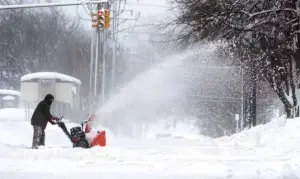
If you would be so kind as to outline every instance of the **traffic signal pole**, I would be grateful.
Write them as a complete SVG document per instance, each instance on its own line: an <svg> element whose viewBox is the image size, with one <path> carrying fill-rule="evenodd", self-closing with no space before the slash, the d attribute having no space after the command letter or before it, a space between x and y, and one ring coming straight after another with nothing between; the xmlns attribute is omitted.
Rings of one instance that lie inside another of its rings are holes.
<svg viewBox="0 0 300 179"><path fill-rule="evenodd" d="M92 27L97 29L96 30L96 35L95 39L96 39L95 49L95 58L91 57L91 61L90 64L92 65L94 64L93 94L94 99L96 100L99 95L97 91L99 79L98 78L99 74L102 77L101 82L101 104L103 105L105 101L106 93L106 57L107 35L107 29L109 28L110 18L109 4L107 3L102 3L97 5L97 11L96 13L92 12L91 14L92 18ZM98 68L100 67L99 63L102 62L101 66L102 68ZM91 49L91 53L93 53L93 49ZM100 74L100 69L101 69L101 73ZM92 88L90 88L91 92ZM91 100L90 103L91 105Z"/></svg>
<svg viewBox="0 0 300 179"><path fill-rule="evenodd" d="M101 102L103 103L104 99L104 95L103 95L105 88L105 46L104 41L105 29L107 25L107 23L105 23L105 12L104 8L109 5L108 4L107 2L105 2L97 4L96 12L91 11L90 16L91 14L92 23L91 48L90 53L91 51L90 68L90 83L89 94L90 92L89 101L89 109L90 114L94 110L97 104L99 95L98 91L99 85L99 76L103 77L102 78L101 82ZM102 69L101 66L101 61L102 63Z"/></svg>
<svg viewBox="0 0 300 179"><path fill-rule="evenodd" d="M93 82L94 87L90 87L90 92L95 100L96 100L98 96L101 96L101 101L99 101L103 106L109 91L109 95L113 94L115 90L116 78L116 60L117 62L116 56L117 46L118 24L118 19L135 20L139 18L137 17L134 19L124 18L120 18L118 12L118 3L116 0L112 0L105 3L99 3L97 7L97 12L91 12L92 20L92 26L96 35L94 38L96 42L94 52L96 52L95 57L91 57L91 61L90 64L95 66L93 68L94 70L92 79L90 78ZM108 41L108 35L109 37L108 31L110 28L110 20L112 20L111 38L112 42L112 55L110 59L111 61L111 71L109 72L111 77L110 80L110 87L108 90L107 85L108 80L107 77L107 68L106 70L107 62L107 58L106 54L107 46L109 46ZM101 77L101 94L97 93L97 88L99 83L98 78L99 74ZM92 102L92 97L89 103L90 105ZM101 61L101 67L98 65ZM110 9L112 4L112 10ZM91 49L91 53L93 52ZM112 11L112 18L111 16Z"/></svg>

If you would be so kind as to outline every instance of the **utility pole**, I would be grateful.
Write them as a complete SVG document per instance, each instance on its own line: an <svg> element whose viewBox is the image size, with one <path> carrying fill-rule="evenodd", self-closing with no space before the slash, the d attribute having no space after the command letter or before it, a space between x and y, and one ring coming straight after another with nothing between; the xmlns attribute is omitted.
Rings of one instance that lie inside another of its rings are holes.
<svg viewBox="0 0 300 179"><path fill-rule="evenodd" d="M110 4L106 4L105 9L104 17L105 15L104 25L101 32L102 32L102 44L101 48L102 52L102 72L101 89L101 104L104 105L106 98L106 65L106 47L108 46L107 42L108 34L107 30L104 29L110 29Z"/></svg>
<svg viewBox="0 0 300 179"><path fill-rule="evenodd" d="M102 91L101 89L101 104L103 105L105 101L106 89L106 59L105 55L106 57L106 52L105 48L106 44L106 31L102 31L102 40L101 38L102 42L102 79L101 83L102 81L101 87Z"/></svg>
<svg viewBox="0 0 300 179"><path fill-rule="evenodd" d="M113 25L112 30L113 28L112 32L113 30L112 37L112 65L111 74L112 72L111 77L111 94L115 93L114 92L115 85L115 81L116 67L115 69L116 63L116 36L117 28L116 15L117 7L116 9L117 4L115 0L114 0L113 5L113 10L114 18L112 19L113 21L112 20Z"/></svg>
<svg viewBox="0 0 300 179"><path fill-rule="evenodd" d="M111 78L110 95L113 95L115 90L116 80L116 61L117 61L116 57L118 42L117 42L119 30L119 20L121 19L126 21L131 20L137 21L140 16L140 12L136 17L137 18L123 18L119 17L120 15L120 9L117 7L121 7L118 4L117 0L113 0L112 7L113 16L112 21L112 37L111 35L112 43L112 49L111 68ZM131 14L132 16L132 10L130 10ZM123 9L122 11L127 11Z"/></svg>
<svg viewBox="0 0 300 179"><path fill-rule="evenodd" d="M94 98L97 99L97 90L98 84L97 86L98 78L98 70L99 56L100 42L99 44L100 40L100 31L99 24L96 28L96 55L95 60L94 81ZM100 15L99 14L100 12L99 11L101 8L101 4L97 4L97 11L98 19ZM99 22L99 19L98 20Z"/></svg>
<svg viewBox="0 0 300 179"><path fill-rule="evenodd" d="M111 5L110 2L102 3L97 4L97 24L93 25L96 29L96 36L95 53L94 64L91 60L91 65L94 65L94 79L93 84L94 82L93 96L96 100L98 94L97 89L99 81L98 76L100 75L99 70L100 64L99 66L99 62L100 58L102 63L101 66L101 104L104 104L108 93L113 94L115 86L116 80L116 57L118 25L117 20L125 18L119 18L118 9L118 4L116 0L112 0L112 10L113 14L112 21L112 37L111 35L112 43L112 51L111 62L108 64L111 64L111 73L108 75L111 75L110 88L110 91L106 92L109 88L107 88L107 74L106 68L107 64L106 54L106 50L108 39L108 30L110 27L110 9ZM132 19L124 19L127 20L137 20L138 18ZM92 51L91 49L91 53L93 53Z"/></svg>
<svg viewBox="0 0 300 179"><path fill-rule="evenodd" d="M89 108L89 114L93 113L92 112L92 96L93 90L92 92L93 87L93 83L92 82L93 78L93 74L94 58L94 49L93 51L94 47L94 32L92 29L91 38L91 44L90 59L90 71L89 86L89 98L88 102Z"/></svg>

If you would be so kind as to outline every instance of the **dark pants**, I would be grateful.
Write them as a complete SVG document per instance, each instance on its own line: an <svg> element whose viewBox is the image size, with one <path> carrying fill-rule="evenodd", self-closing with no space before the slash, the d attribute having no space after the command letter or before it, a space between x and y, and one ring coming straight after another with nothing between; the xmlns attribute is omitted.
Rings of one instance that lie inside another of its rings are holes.
<svg viewBox="0 0 300 179"><path fill-rule="evenodd" d="M45 132L43 128L39 126L34 125L33 127L34 131L33 135L32 148L38 148L38 146L43 145L45 145Z"/></svg>

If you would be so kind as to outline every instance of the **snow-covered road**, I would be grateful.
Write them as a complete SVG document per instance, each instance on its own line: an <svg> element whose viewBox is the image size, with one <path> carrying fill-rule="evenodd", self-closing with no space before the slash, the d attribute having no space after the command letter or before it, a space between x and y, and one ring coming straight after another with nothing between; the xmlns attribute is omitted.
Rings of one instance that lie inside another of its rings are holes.
<svg viewBox="0 0 300 179"><path fill-rule="evenodd" d="M181 139L141 140L118 139L108 136L108 146L104 148L97 147L89 149L72 148L67 138L57 126L49 126L46 131L47 139L46 143L47 147L36 150L30 149L32 134L32 129L28 121L16 121L12 122L2 121L0 123L1 138L0 139L0 178L7 178L11 179L18 178L81 178L86 178L95 177L104 179L117 178L151 179L155 178L159 179L214 178L290 178L292 179L300 177L300 120L297 119L285 122L284 118L280 118L266 125L257 127L230 137L225 137L217 139L213 139L205 137L200 137L196 140ZM68 128L76 124L68 123Z"/></svg>

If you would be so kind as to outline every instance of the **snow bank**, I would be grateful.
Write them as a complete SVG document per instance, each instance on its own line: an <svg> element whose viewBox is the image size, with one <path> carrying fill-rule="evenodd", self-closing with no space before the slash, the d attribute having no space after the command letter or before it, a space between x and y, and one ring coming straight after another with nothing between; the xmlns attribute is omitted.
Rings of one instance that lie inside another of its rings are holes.
<svg viewBox="0 0 300 179"><path fill-rule="evenodd" d="M30 109L18 108L2 108L4 109L0 109L0 122L5 121L21 121L30 120L31 117L34 111L35 110Z"/></svg>
<svg viewBox="0 0 300 179"><path fill-rule="evenodd" d="M20 92L19 91L4 89L0 89L0 95L7 95L20 96Z"/></svg>
<svg viewBox="0 0 300 179"><path fill-rule="evenodd" d="M245 130L229 137L223 137L217 140L221 143L228 146L245 147L251 148L252 147L263 147L274 148L278 150L285 150L290 151L299 148L298 145L294 145L300 143L300 118L290 119L287 120L285 116L280 116L282 117L272 119L270 122L264 125L259 125L255 127L248 130Z"/></svg>
<svg viewBox="0 0 300 179"><path fill-rule="evenodd" d="M59 79L63 81L67 81L71 82L76 83L79 85L81 84L81 82L80 80L70 76L64 74L53 72L36 72L38 73L33 73L25 75L21 77L21 81L28 81L34 79Z"/></svg>

